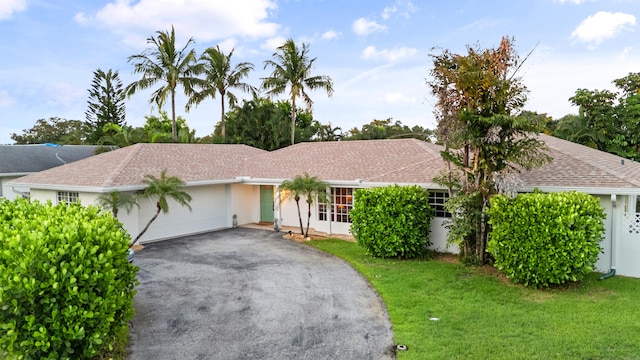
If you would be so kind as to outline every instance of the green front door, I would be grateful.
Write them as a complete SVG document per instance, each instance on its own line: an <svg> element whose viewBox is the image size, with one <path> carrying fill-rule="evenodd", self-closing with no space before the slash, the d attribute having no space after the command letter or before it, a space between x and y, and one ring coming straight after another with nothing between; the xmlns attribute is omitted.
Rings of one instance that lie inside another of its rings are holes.
<svg viewBox="0 0 640 360"><path fill-rule="evenodd" d="M274 222L274 193L273 186L267 185L260 185L260 222Z"/></svg>

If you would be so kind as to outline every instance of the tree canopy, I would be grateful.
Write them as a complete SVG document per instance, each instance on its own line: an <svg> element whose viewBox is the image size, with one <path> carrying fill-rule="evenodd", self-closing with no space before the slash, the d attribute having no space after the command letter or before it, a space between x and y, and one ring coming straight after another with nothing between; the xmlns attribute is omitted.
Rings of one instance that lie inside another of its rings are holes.
<svg viewBox="0 0 640 360"><path fill-rule="evenodd" d="M221 112L220 127L220 132L223 139L225 138L225 101L228 97L229 104L233 107L237 102L237 98L232 90L236 89L256 95L257 90L251 85L242 81L254 69L254 65L249 62L241 62L232 67L231 58L235 50L231 50L229 54L224 54L217 45L215 48L211 47L206 49L199 59L198 72L204 75L204 79L199 79L194 84L199 91L194 90L187 104L187 108L193 105L197 105L207 98L215 98L217 94L220 95Z"/></svg>
<svg viewBox="0 0 640 360"><path fill-rule="evenodd" d="M256 97L251 100L244 100L242 105L234 107L231 111L226 114L226 125L227 135L223 140L220 136L221 130L221 124L216 125L217 142L244 144L271 151L289 145L288 130L291 119L291 104L285 101L274 102L269 99ZM310 141L316 134L319 124L314 120L310 112L298 109L296 119L296 126L294 130L295 139L297 142L304 141Z"/></svg>
<svg viewBox="0 0 640 360"><path fill-rule="evenodd" d="M280 187L281 189L286 191L287 193L296 203L299 219L301 234L305 237L309 237L309 227L311 216L311 207L315 198L317 197L321 199L320 201L327 202L327 195L326 190L329 185L315 176L311 177L308 173L304 173L304 175L297 175L292 179L283 181ZM307 206L307 221L306 232L303 224L299 201L304 195Z"/></svg>
<svg viewBox="0 0 640 360"><path fill-rule="evenodd" d="M187 49L195 42L191 37L179 51L176 47L175 31L172 25L171 31L158 31L156 37L150 36L146 42L151 45L140 54L130 56L128 61L134 64L134 74L141 74L142 78L131 83L125 89L127 96L131 96L139 91L153 87L157 84L162 84L152 94L149 103L156 103L161 110L168 97L171 105L172 133L174 143L178 141L178 134L176 126L176 106L175 102L176 90L179 85L183 87L185 93L189 94L193 92L193 85L197 80L198 68L196 62L196 53L194 49Z"/></svg>
<svg viewBox="0 0 640 360"><path fill-rule="evenodd" d="M88 108L85 113L86 117L86 122L89 133L86 141L91 144L95 144L102 138L104 126L109 123L121 126L126 124L125 119L126 109L124 101L125 95L122 83L119 77L119 73L110 69L106 72L100 69L94 70L94 75L89 92Z"/></svg>
<svg viewBox="0 0 640 360"><path fill-rule="evenodd" d="M101 193L96 200L101 207L106 210L111 212L114 218L117 218L120 208L124 208L129 214L133 207L134 206L139 207L137 200L133 195L116 191L112 191L107 193Z"/></svg>
<svg viewBox="0 0 640 360"><path fill-rule="evenodd" d="M549 159L543 152L543 144L533 136L540 128L534 117L516 117L526 102L527 89L517 75L521 62L513 47L513 39L503 38L499 46L493 49L484 49L468 46L466 55L456 54L446 50L439 54L432 55L433 67L429 84L436 99L436 116L438 120L437 137L445 146L442 156L448 165L447 171L438 179L440 183L449 187L451 197L447 204L449 212L453 214L448 240L459 243L462 257L467 261L484 263L489 230L486 213L489 198L498 191L510 191L504 185L512 182L503 180L513 176L519 170L532 168L542 164Z"/></svg>
<svg viewBox="0 0 640 360"><path fill-rule="evenodd" d="M381 120L375 119L368 124L363 125L361 129L355 127L350 130L347 135L343 137L346 140L364 140L383 139L406 138L414 138L429 141L433 135L433 131L424 128L420 126L415 126L411 128L398 120L392 122L393 118L386 118L388 119Z"/></svg>
<svg viewBox="0 0 640 360"><path fill-rule="evenodd" d="M568 115L553 122L551 133L555 136L600 150L638 161L640 156L640 73L629 73L626 77L611 81L620 91L578 89L568 101L579 107L579 113L575 115Z"/></svg>
<svg viewBox="0 0 640 360"><path fill-rule="evenodd" d="M330 97L333 93L333 84L332 80L329 76L321 75L312 75L311 72L316 58L309 58L309 48L308 44L303 43L301 48L290 38L273 53L272 59L265 61L264 68L272 68L272 73L267 77L262 79L262 90L265 90L267 95L271 96L283 94L288 87L291 105L291 145L295 143L296 118L297 112L296 99L300 96L305 103L310 111L313 102L307 92L310 90L325 90Z"/></svg>
<svg viewBox="0 0 640 360"><path fill-rule="evenodd" d="M10 138L18 144L34 144L53 143L62 145L69 144L73 145L86 144L91 131L84 122L79 120L69 120L58 117L52 117L48 119L39 119L32 128L23 130L22 134L13 133Z"/></svg>

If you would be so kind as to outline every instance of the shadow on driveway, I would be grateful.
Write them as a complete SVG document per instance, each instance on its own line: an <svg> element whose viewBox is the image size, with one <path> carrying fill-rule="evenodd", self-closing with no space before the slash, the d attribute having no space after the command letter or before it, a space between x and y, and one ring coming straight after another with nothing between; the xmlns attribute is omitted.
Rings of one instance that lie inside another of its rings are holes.
<svg viewBox="0 0 640 360"><path fill-rule="evenodd" d="M131 325L130 359L394 359L391 325L384 305L367 281L343 261L307 246L283 239L282 234L271 231L239 228L174 239L150 244L136 254L136 263L140 268L138 278L140 282L135 299L136 314Z"/></svg>

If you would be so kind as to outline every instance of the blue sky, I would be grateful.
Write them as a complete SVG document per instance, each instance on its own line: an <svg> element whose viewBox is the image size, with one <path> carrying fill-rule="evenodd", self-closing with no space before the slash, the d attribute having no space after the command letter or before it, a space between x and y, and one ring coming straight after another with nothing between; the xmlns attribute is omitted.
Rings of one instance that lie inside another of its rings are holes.
<svg viewBox="0 0 640 360"><path fill-rule="evenodd" d="M445 49L460 53L465 52L465 46L477 44L484 48L497 46L502 36L513 36L520 56L535 50L521 70L521 75L530 92L526 109L558 117L578 111L567 101L578 88L613 89L610 81L640 70L640 42L637 34L640 0L532 0L454 1L382 0L360 1L316 0L91 0L1 0L0 5L0 143L11 143L10 135L32 127L37 119L53 117L84 120L92 74L97 68L118 70L125 85L136 79L126 58L145 50L147 37L174 25L180 45L193 36L198 54L208 47L218 45L226 51L235 48L233 60L253 62L256 68L248 81L256 86L267 73L262 64L286 38L310 44L311 56L317 57L314 74L331 76L334 82L334 96L330 98L323 92L312 92L314 117L323 123L330 122L346 131L378 119L392 118L405 124L434 128L433 101L425 82L432 64L429 55ZM201 137L211 133L220 111L217 99L206 101L188 113L184 111L185 98L178 98L178 112ZM145 115L158 113L149 103L150 91L136 94L126 101L128 125L143 125Z"/></svg>

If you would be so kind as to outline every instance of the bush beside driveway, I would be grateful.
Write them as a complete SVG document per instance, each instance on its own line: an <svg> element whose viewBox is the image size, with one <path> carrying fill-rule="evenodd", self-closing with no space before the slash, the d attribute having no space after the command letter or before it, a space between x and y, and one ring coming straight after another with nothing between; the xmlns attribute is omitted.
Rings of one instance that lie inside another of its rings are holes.
<svg viewBox="0 0 640 360"><path fill-rule="evenodd" d="M131 326L130 359L392 359L393 338L390 321L384 305L367 281L343 261L309 247L282 238L282 234L271 231L240 228L169 240L151 244L136 254L136 264L141 267L138 276L140 283L135 300L136 313Z"/></svg>

